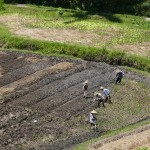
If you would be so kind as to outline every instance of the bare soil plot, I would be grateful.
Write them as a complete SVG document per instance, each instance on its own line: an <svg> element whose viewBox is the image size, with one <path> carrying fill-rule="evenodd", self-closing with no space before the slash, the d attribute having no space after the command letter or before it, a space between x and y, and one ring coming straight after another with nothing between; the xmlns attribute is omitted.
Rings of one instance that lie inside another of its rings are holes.
<svg viewBox="0 0 150 150"><path fill-rule="evenodd" d="M90 130L89 127L88 116L90 111L95 108L92 97L94 91L97 91L101 85L111 88L114 84L114 77L113 75L116 67L108 65L104 63L99 63L65 59L53 57L44 57L36 55L27 54L12 52L0 52L0 61L1 75L0 79L1 83L0 88L0 148L6 150L10 150L25 149L23 150L34 149L38 150L45 149L55 150L71 148L74 145L94 137L100 136L101 133L105 130L109 130L110 126L102 126L95 132ZM143 82L150 86L150 82L149 78L135 73L126 71L126 77L137 82ZM144 114L142 113L138 116L130 116L130 118L126 125L130 124L149 117L149 111L144 111ZM82 84L87 78L90 82L88 99L83 99ZM100 108L104 114L105 109L107 113L113 113L109 110L115 109L115 107L120 102L113 100L114 104L106 104L106 108ZM122 123L111 127L111 129L122 127ZM100 119L104 121L108 119L101 113ZM145 100L144 105L144 109L150 105Z"/></svg>

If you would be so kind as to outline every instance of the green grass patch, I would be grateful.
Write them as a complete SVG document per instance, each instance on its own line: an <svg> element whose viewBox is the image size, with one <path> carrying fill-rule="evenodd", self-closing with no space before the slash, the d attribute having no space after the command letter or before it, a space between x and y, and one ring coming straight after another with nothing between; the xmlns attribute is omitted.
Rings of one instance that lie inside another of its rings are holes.
<svg viewBox="0 0 150 150"><path fill-rule="evenodd" d="M122 68L127 70L135 72L140 74L146 76L150 77L150 73L149 73L146 71L144 71L130 67L124 66L122 66Z"/></svg>
<svg viewBox="0 0 150 150"><path fill-rule="evenodd" d="M126 127L111 131L108 131L102 134L100 137L92 139L78 145L73 149L76 150L87 150L89 145L93 144L98 141L102 140L106 138L112 137L117 135L120 134L130 131L131 131L141 126L145 125L150 124L150 120L146 120L146 121L139 122L128 126ZM148 149L144 149L139 148L139 149L136 150L150 150ZM144 146L143 148L145 148Z"/></svg>
<svg viewBox="0 0 150 150"><path fill-rule="evenodd" d="M95 138L93 139L78 145L75 149L76 150L87 150L88 145L95 142L103 139L109 137L120 134L125 132L130 131L143 125L150 124L149 114L150 110L149 97L150 99L150 91L149 87L145 83L141 83L130 80L124 79L122 85L112 85L111 90L112 104L107 104L106 102L106 108L95 109L98 112L97 117L97 125L99 130L105 131L99 138ZM82 123L82 130L85 131L89 130L89 125L86 124L88 123ZM87 116L84 116L82 120L86 120ZM72 119L72 123L73 121L75 119ZM77 125L80 126L80 123Z"/></svg>
<svg viewBox="0 0 150 150"><path fill-rule="evenodd" d="M94 14L94 15L89 13L89 12L78 10L65 9L61 9L62 12L63 10L63 15L59 15L60 9L61 8L46 7L42 7L31 5L27 5L27 7L21 8L17 7L14 5L5 5L7 6L5 12L5 14L18 15L22 18L24 19L24 26L28 27L29 28L52 28L65 29L69 30L70 29L94 33L100 35L100 38L96 40L92 46L101 46L105 47L114 45L119 44L132 44L146 42L150 42L150 37L149 30L150 26L149 22L145 21L144 17L129 15L114 14L108 13Z"/></svg>
<svg viewBox="0 0 150 150"><path fill-rule="evenodd" d="M146 147L142 147L140 148L136 149L138 150L150 150L150 148Z"/></svg>

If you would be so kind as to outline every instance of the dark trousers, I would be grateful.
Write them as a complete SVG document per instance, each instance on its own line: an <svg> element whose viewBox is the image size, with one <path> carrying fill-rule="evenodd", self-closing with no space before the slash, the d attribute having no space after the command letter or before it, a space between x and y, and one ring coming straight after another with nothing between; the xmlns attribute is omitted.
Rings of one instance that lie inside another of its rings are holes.
<svg viewBox="0 0 150 150"><path fill-rule="evenodd" d="M98 107L100 107L100 103L102 103L103 107L105 107L104 102L106 101L102 100L98 100Z"/></svg>
<svg viewBox="0 0 150 150"><path fill-rule="evenodd" d="M111 96L110 95L106 97L105 102L113 103L111 101Z"/></svg>
<svg viewBox="0 0 150 150"><path fill-rule="evenodd" d="M117 77L116 81L116 85L118 83L121 83L122 79L122 77Z"/></svg>

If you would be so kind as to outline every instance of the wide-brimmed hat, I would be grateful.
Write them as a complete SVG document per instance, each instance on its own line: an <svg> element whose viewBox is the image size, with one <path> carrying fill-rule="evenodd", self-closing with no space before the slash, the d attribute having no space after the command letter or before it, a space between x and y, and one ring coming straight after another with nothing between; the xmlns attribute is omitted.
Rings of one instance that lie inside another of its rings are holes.
<svg viewBox="0 0 150 150"><path fill-rule="evenodd" d="M121 72L121 70L119 69L117 69L116 72L117 73Z"/></svg>
<svg viewBox="0 0 150 150"><path fill-rule="evenodd" d="M94 96L98 96L96 95L101 96L102 96L102 94L98 92L94 92Z"/></svg>
<svg viewBox="0 0 150 150"><path fill-rule="evenodd" d="M88 80L87 80L83 83L86 84L88 83Z"/></svg>
<svg viewBox="0 0 150 150"><path fill-rule="evenodd" d="M100 90L103 90L105 88L102 86L101 85Z"/></svg>
<svg viewBox="0 0 150 150"><path fill-rule="evenodd" d="M97 114L98 113L94 110L90 112L93 114Z"/></svg>

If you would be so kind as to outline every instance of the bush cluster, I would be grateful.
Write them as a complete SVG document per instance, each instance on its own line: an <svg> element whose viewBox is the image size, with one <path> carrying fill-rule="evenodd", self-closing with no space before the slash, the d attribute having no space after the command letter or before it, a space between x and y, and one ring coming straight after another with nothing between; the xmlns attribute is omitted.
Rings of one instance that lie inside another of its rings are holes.
<svg viewBox="0 0 150 150"><path fill-rule="evenodd" d="M79 9L98 12L103 11L111 12L116 13L132 13L136 14L149 15L149 8L150 4L149 0L37 0L4 0L5 3L28 3L32 4L48 6L59 7L75 9Z"/></svg>

